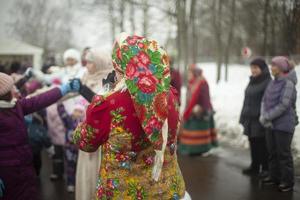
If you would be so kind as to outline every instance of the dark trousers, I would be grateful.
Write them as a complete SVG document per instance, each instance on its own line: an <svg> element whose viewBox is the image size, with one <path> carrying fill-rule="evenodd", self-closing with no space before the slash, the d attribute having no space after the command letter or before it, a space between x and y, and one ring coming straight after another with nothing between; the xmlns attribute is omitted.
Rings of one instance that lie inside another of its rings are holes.
<svg viewBox="0 0 300 200"><path fill-rule="evenodd" d="M63 146L58 145L54 145L55 151L55 153L53 157L53 174L54 174L60 177L63 177L64 171L64 150Z"/></svg>
<svg viewBox="0 0 300 200"><path fill-rule="evenodd" d="M65 148L65 161L66 167L67 183L68 186L75 186L76 178L76 171L77 163L78 153L78 149L75 145L69 144L67 144Z"/></svg>
<svg viewBox="0 0 300 200"><path fill-rule="evenodd" d="M40 174L40 172L42 165L41 152L34 152L33 155L33 165L35 169L36 175L39 176Z"/></svg>
<svg viewBox="0 0 300 200"><path fill-rule="evenodd" d="M253 137L249 138L250 147L251 159L252 160L251 164L251 168L254 170L260 171L260 168L265 171L268 171L268 153L266 145L266 141L265 137Z"/></svg>
<svg viewBox="0 0 300 200"><path fill-rule="evenodd" d="M289 133L280 131L272 130L273 131L268 131L266 135L267 145L269 153L269 169L271 178L275 181L279 183L284 183L293 186L294 184L294 174L293 159L291 149L291 144L293 136L293 133Z"/></svg>

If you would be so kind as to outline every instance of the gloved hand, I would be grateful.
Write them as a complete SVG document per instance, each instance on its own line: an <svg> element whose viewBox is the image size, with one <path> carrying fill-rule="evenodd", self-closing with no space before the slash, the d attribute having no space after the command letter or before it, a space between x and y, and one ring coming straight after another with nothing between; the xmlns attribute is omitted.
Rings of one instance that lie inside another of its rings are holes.
<svg viewBox="0 0 300 200"><path fill-rule="evenodd" d="M263 126L266 122L266 119L261 115L260 114L259 121Z"/></svg>
<svg viewBox="0 0 300 200"><path fill-rule="evenodd" d="M79 92L81 88L82 84L80 80L81 79L73 79L71 80L70 81L70 85L73 93L74 92Z"/></svg>
<svg viewBox="0 0 300 200"><path fill-rule="evenodd" d="M266 121L268 122L264 124L264 127L268 129L272 129L273 127L273 126L272 122L268 121Z"/></svg>
<svg viewBox="0 0 300 200"><path fill-rule="evenodd" d="M33 71L34 70L30 67L29 69L28 67L24 74L26 78L30 79L34 74Z"/></svg>
<svg viewBox="0 0 300 200"><path fill-rule="evenodd" d="M5 188L4 183L0 177L0 197L1 199L4 195Z"/></svg>
<svg viewBox="0 0 300 200"><path fill-rule="evenodd" d="M108 85L113 84L116 82L116 73L113 69L113 71L109 73L105 79L102 79L102 85L110 84Z"/></svg>
<svg viewBox="0 0 300 200"><path fill-rule="evenodd" d="M27 126L31 124L32 124L33 120L33 116L30 114L25 116L24 115L25 122Z"/></svg>
<svg viewBox="0 0 300 200"><path fill-rule="evenodd" d="M49 155L50 159L51 158L55 155L55 149L53 145L51 146L50 147L46 149L46 151Z"/></svg>
<svg viewBox="0 0 300 200"><path fill-rule="evenodd" d="M44 77L45 75L42 71L35 69L30 69L30 74L31 72L32 76L36 77L39 81L44 81Z"/></svg>
<svg viewBox="0 0 300 200"><path fill-rule="evenodd" d="M265 117L261 115L259 118L259 121L263 127L268 128L272 128L273 126L272 122L267 120Z"/></svg>
<svg viewBox="0 0 300 200"><path fill-rule="evenodd" d="M81 85L81 83L79 79L73 79L71 80L67 83L64 84L59 87L60 90L63 96L70 92L79 92Z"/></svg>
<svg viewBox="0 0 300 200"><path fill-rule="evenodd" d="M199 105L198 105L194 106L194 107L192 111L193 114L196 118L201 119L203 116L204 112L203 108Z"/></svg>

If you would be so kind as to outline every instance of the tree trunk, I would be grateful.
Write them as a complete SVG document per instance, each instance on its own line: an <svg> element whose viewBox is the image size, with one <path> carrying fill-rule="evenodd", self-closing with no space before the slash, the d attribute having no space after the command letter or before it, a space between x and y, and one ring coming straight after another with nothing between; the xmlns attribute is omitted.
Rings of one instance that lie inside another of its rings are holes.
<svg viewBox="0 0 300 200"><path fill-rule="evenodd" d="M271 22L270 20L271 24L271 45L270 52L271 56L275 56L277 54L276 49L276 34L275 29L276 23L275 25L275 20L274 16L271 15Z"/></svg>
<svg viewBox="0 0 300 200"><path fill-rule="evenodd" d="M114 14L114 2L115 4L114 0L108 0L109 17L110 19L111 32L112 36L112 42L114 42L116 35L116 20Z"/></svg>
<svg viewBox="0 0 300 200"><path fill-rule="evenodd" d="M184 19L184 15L182 9L182 0L177 0L176 3L176 9L177 17L176 15L177 29L177 37L178 43L177 41L178 46L177 47L178 51L178 55L179 67L181 70L181 72L184 67L183 65L184 55L184 50L183 33L183 26L182 26Z"/></svg>
<svg viewBox="0 0 300 200"><path fill-rule="evenodd" d="M149 9L147 0L143 0L143 36L147 37L148 33L148 28L149 20L148 11Z"/></svg>
<svg viewBox="0 0 300 200"><path fill-rule="evenodd" d="M186 39L189 39L189 49L192 51L190 55L189 62L195 63L197 62L198 46L197 47L198 41L197 29L196 18L196 0L192 0L190 10L190 21L191 33L189 38Z"/></svg>
<svg viewBox="0 0 300 200"><path fill-rule="evenodd" d="M222 25L221 20L223 16L222 15L222 1L220 0L214 0L212 10L213 8L213 23L215 35L215 41L217 42L216 46L217 48L216 53L217 53L216 57L217 63L217 70L216 81L218 84L221 79L221 70L223 58L223 52L222 33L221 34L222 29Z"/></svg>
<svg viewBox="0 0 300 200"><path fill-rule="evenodd" d="M120 1L120 6L119 8L120 18L119 24L120 32L126 31L124 29L124 17L125 5L125 1L121 0Z"/></svg>
<svg viewBox="0 0 300 200"><path fill-rule="evenodd" d="M265 56L267 55L267 51L268 35L268 22L269 6L269 0L265 0L264 8L263 23L263 55Z"/></svg>
<svg viewBox="0 0 300 200"><path fill-rule="evenodd" d="M132 35L134 35L136 30L136 29L135 22L136 24L135 19L135 10L134 5L132 2L130 5L130 16L131 30Z"/></svg>
<svg viewBox="0 0 300 200"><path fill-rule="evenodd" d="M185 71L187 70L188 60L188 50L189 52L188 45L188 28L186 20L187 15L186 12L186 0L181 0L182 2L182 7L181 5L182 13L181 25L182 27L182 40L183 46L182 46L184 51L183 54L184 52L183 62Z"/></svg>
<svg viewBox="0 0 300 200"><path fill-rule="evenodd" d="M226 47L225 52L225 80L227 83L228 79L228 68L230 52L232 43L234 36L235 19L236 17L236 0L232 0L231 9L231 17L229 29L228 38Z"/></svg>

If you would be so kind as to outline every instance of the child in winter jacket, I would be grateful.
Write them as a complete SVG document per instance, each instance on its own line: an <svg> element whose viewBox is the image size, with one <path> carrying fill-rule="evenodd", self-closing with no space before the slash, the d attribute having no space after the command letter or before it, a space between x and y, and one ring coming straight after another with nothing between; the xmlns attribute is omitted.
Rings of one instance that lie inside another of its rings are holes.
<svg viewBox="0 0 300 200"><path fill-rule="evenodd" d="M42 165L42 160L41 153L44 147L51 157L52 156L53 156L55 152L54 151L54 147L51 142L51 139L49 138L46 123L45 117L46 113L45 110L42 110L26 116L25 117L25 118L28 134L29 143L32 150L33 158L33 163L35 170L37 176L39 176Z"/></svg>
<svg viewBox="0 0 300 200"><path fill-rule="evenodd" d="M21 199L29 199L31 200L38 199L38 193L36 185L36 177L32 162L32 152L28 142L27 130L25 125L24 116L42 109L59 100L63 96L69 92L74 91L78 91L79 89L77 80L74 80L58 88L54 88L46 92L34 97L26 99L25 97L18 100L13 99L12 92L14 85L13 79L6 74L0 72L0 167L1 193L3 192L2 200ZM5 188L3 193L4 186Z"/></svg>
<svg viewBox="0 0 300 200"><path fill-rule="evenodd" d="M79 123L79 122L83 121L84 113L84 107L79 105L79 104L75 107L73 112L72 115L69 115L66 110L63 104L58 104L58 112L63 122L66 129L64 152L64 156L66 165L67 185L67 191L70 192L74 192L75 190L75 185L76 169L78 154L78 149L76 145L72 143L73 132Z"/></svg>

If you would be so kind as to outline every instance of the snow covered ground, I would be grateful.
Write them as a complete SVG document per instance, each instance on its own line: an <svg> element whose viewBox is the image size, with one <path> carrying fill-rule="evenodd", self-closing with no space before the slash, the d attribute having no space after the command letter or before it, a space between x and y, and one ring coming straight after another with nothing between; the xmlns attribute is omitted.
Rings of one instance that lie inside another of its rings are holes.
<svg viewBox="0 0 300 200"><path fill-rule="evenodd" d="M247 85L249 80L250 70L248 66L244 65L229 65L229 82L222 81L218 84L216 84L216 67L215 63L199 63L198 67L202 68L205 76L209 83L211 96L214 108L216 112L215 116L216 124L217 128L219 132L219 140L229 143L234 146L240 146L238 147L248 148L248 142L247 137L243 135L243 128L238 123L244 97L244 90ZM300 125L296 129L295 136L293 142L293 146L297 156L300 160ZM300 90L299 85L297 85L298 91L298 96L297 107L298 115L300 115ZM185 95L186 89L183 88L182 94L183 102L185 102ZM300 65L296 69L298 75L300 80Z"/></svg>

